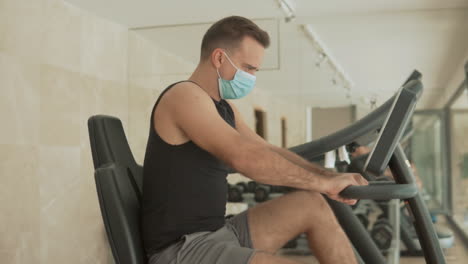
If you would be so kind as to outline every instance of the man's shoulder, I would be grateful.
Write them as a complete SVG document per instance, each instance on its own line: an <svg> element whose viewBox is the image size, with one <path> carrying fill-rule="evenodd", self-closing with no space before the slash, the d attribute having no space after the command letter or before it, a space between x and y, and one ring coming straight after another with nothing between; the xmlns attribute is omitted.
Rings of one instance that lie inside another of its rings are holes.
<svg viewBox="0 0 468 264"><path fill-rule="evenodd" d="M192 82L188 81L184 81L173 84L172 86L167 92L168 96L170 94L175 94L180 95L184 94L195 95L204 93L204 92L199 86Z"/></svg>
<svg viewBox="0 0 468 264"><path fill-rule="evenodd" d="M187 104L209 102L210 97L207 93L202 90L199 86L191 82L186 81L184 82L180 82L175 84L168 90L164 96L166 103L175 104Z"/></svg>

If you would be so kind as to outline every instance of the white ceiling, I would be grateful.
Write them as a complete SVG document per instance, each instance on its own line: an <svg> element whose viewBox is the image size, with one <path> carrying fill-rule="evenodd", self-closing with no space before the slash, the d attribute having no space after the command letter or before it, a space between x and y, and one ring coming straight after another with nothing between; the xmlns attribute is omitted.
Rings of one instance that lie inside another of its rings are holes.
<svg viewBox="0 0 468 264"><path fill-rule="evenodd" d="M278 17L282 14L277 4L277 0L207 0L190 1L186 0L140 0L136 1L126 0L64 0L77 6L131 28L164 25L202 23L211 22L223 17L235 14L252 18L263 18ZM348 0L290 0L296 4L297 17L304 17L328 15L362 13L385 12L408 10L454 8L468 7L468 0L356 0L352 1Z"/></svg>
<svg viewBox="0 0 468 264"><path fill-rule="evenodd" d="M468 1L464 0L390 0L356 0L352 1L346 0L331 0L327 1L311 0L296 0L298 8L298 16L303 17L325 15L329 16L334 15L374 13L391 12L440 9L468 7Z"/></svg>
<svg viewBox="0 0 468 264"><path fill-rule="evenodd" d="M65 0L82 8L131 28L166 25L182 24L203 23L215 21L223 17L235 14L251 18L256 18L275 17L282 14L273 0L237 0L233 1L221 0L200 0L196 1L182 0L140 0L136 1L126 0Z"/></svg>
<svg viewBox="0 0 468 264"><path fill-rule="evenodd" d="M428 95L440 96L444 93L445 85L449 82L455 71L464 71L459 66L466 57L468 49L468 9L445 9L443 10L430 10L406 12L374 13L363 15L345 15L337 17L308 18L306 22L313 26L315 30L337 59L341 65L356 84L355 89L357 93L382 95L386 98L399 87L404 80L415 68L422 72L425 90L423 99L429 102Z"/></svg>
<svg viewBox="0 0 468 264"><path fill-rule="evenodd" d="M342 88L331 84L332 73L327 69L315 67L315 55L310 44L299 29L299 24L307 24L311 25L344 70L355 83L351 100L355 103L362 103L362 98L372 96L377 97L380 103L398 88L414 68L423 72L423 79L426 90L419 106L430 107L430 103L442 96L445 86L453 76L459 65L468 58L468 0L339 0L320 1L316 0L296 0L297 19L290 23L283 23L283 15L275 0L247 0L225 1L216 0L184 1L141 0L137 1L123 0L65 0L71 3L96 14L131 28L136 28L149 36L160 33L168 25L186 25L178 28L188 27L193 28L193 24L207 24L229 15L242 15L253 19L276 18L280 21L279 40L279 56L280 71L265 71L259 73L259 85L266 89L276 88L273 92L286 96L301 95L301 99L315 106L336 106L350 103ZM199 36L192 33L190 41L200 42ZM267 58L274 62L276 58Z"/></svg>
<svg viewBox="0 0 468 264"><path fill-rule="evenodd" d="M198 63L200 55L200 45L204 34L213 23L198 23L196 24L187 24L172 26L162 26L138 29L139 34L152 42L157 44L157 46L169 51L187 60L195 65ZM265 52L265 56L262 63L262 69L279 69L278 46L279 35L278 28L279 20L274 18L269 19L254 19L253 21L261 28L267 31L270 36L270 46ZM187 43L193 43L193 45L187 45ZM175 39L184 41L174 41Z"/></svg>

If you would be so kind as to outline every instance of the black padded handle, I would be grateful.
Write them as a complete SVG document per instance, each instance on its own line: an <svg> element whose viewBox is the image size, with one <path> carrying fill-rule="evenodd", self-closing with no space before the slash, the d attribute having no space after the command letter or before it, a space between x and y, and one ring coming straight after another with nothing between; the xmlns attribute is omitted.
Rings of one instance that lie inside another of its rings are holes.
<svg viewBox="0 0 468 264"><path fill-rule="evenodd" d="M368 186L350 186L344 189L339 195L345 198L356 199L386 200L393 199L406 199L414 197L419 192L415 184L396 184L392 181L371 181Z"/></svg>

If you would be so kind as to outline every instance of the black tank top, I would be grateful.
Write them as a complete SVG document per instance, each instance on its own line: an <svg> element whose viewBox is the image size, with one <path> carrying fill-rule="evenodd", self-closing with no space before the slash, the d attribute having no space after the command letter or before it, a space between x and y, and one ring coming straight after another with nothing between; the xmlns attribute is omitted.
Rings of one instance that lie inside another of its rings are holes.
<svg viewBox="0 0 468 264"><path fill-rule="evenodd" d="M214 231L222 227L225 223L225 210L227 190L227 182L226 178L229 168L221 161L191 141L178 145L171 145L164 141L156 132L154 128L153 117L156 107L164 94L177 83L174 83L165 89L160 95L153 108L150 121L150 128L143 168L143 189L141 214L143 242L147 254L152 255L180 239L183 235L201 231ZM213 99L215 105L220 116L230 125L235 128L235 117L230 105L224 100L217 101Z"/></svg>

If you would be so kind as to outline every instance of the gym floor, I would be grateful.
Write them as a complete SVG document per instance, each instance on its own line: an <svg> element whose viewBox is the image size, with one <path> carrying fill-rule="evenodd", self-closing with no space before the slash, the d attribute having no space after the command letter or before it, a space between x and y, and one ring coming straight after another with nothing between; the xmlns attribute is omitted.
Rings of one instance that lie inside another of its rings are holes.
<svg viewBox="0 0 468 264"><path fill-rule="evenodd" d="M446 259L448 264L468 264L468 249L463 243L457 233L455 233L456 237L455 238L455 247L445 250ZM400 264L422 264L426 263L424 257L402 257L400 260ZM310 264L314 264L319 263L313 256L297 256L287 255L287 259L288 258L300 261L304 263ZM442 222L438 222L442 225L446 224ZM281 255L281 251L279 254Z"/></svg>

